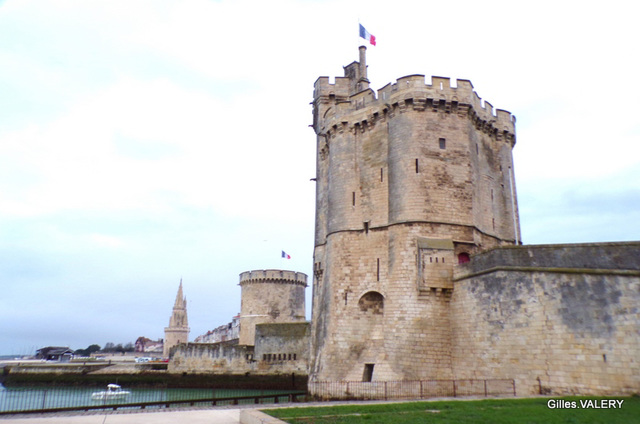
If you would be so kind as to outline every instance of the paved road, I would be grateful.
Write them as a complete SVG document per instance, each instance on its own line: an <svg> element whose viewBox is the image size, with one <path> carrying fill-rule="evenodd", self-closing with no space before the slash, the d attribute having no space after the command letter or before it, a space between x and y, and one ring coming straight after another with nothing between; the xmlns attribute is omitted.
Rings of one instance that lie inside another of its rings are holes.
<svg viewBox="0 0 640 424"><path fill-rule="evenodd" d="M118 412L84 415L68 415L64 416L56 415L24 417L20 418L0 418L0 424L179 424L183 423L194 424L239 424L240 409L209 409L207 410L179 410L173 411L167 410L155 412L133 412L128 413Z"/></svg>

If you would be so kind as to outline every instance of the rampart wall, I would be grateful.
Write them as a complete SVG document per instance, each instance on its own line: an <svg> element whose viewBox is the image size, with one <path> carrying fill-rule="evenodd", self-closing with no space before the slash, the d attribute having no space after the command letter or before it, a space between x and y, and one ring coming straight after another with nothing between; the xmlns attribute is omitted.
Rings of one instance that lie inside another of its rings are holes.
<svg viewBox="0 0 640 424"><path fill-rule="evenodd" d="M452 360L454 378L514 378L520 394L571 394L620 395L640 392L640 265L640 242L572 245L549 245L499 248L476 256L469 264L457 267L451 304Z"/></svg>
<svg viewBox="0 0 640 424"><path fill-rule="evenodd" d="M261 375L278 374L294 374L306 375L308 371L308 361L309 323L301 323L277 324L259 324L255 326L256 338L255 346L239 345L237 340L229 342L211 343L191 343L179 345L172 350L172 354L168 369L169 373L244 374L248 373Z"/></svg>

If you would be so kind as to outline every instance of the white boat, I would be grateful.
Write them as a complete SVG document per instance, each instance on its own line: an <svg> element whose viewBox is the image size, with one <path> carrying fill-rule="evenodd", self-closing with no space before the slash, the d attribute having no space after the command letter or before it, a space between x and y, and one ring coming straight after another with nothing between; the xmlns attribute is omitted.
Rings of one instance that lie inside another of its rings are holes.
<svg viewBox="0 0 640 424"><path fill-rule="evenodd" d="M122 399L130 395L129 391L122 390L121 386L114 384L109 384L106 391L94 392L91 396L92 400L111 400Z"/></svg>

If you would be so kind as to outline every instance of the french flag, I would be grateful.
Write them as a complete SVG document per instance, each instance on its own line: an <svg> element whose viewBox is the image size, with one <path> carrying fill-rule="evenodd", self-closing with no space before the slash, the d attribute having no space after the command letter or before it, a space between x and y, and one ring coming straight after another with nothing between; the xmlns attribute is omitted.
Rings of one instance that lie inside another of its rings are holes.
<svg viewBox="0 0 640 424"><path fill-rule="evenodd" d="M282 251L282 258L289 259L291 259L291 256L284 251Z"/></svg>
<svg viewBox="0 0 640 424"><path fill-rule="evenodd" d="M359 35L360 37L365 39L370 42L371 45L375 46L376 44L376 40L375 36L371 34L360 24L359 25Z"/></svg>

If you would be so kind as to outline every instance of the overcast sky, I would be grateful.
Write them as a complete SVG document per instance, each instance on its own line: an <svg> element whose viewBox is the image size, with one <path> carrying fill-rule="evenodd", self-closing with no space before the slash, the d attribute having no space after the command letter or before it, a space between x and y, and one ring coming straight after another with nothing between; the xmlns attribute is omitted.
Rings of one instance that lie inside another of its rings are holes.
<svg viewBox="0 0 640 424"><path fill-rule="evenodd" d="M0 354L26 354L49 344L83 348L91 344L134 342L137 337L163 338L181 277L188 302L191 339L228 321L240 311L239 273L252 269L281 268L312 274L315 155L311 108L314 81L320 76L343 76L343 66L358 59L358 21L377 37L378 45L368 49L369 80L375 90L409 73L469 79L480 97L516 116L517 143L514 156L523 241L527 244L640 240L640 130L637 44L640 37L636 17L624 1L450 1L318 1L0 0ZM282 249L293 257L289 260L280 259Z"/></svg>

